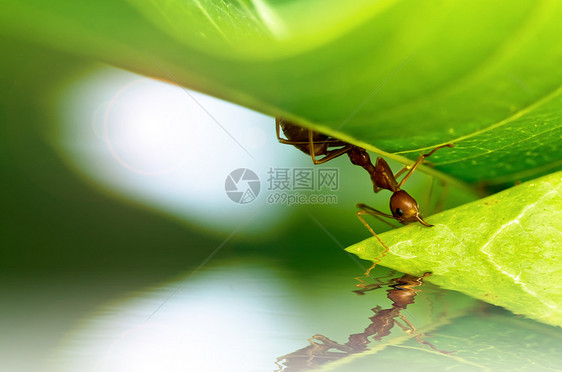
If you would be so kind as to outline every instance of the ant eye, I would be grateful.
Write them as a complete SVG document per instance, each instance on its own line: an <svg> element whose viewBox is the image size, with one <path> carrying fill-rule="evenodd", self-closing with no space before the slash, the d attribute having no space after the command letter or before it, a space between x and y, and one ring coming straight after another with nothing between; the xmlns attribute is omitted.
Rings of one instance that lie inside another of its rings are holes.
<svg viewBox="0 0 562 372"><path fill-rule="evenodd" d="M403 210L402 210L398 208L396 208L395 211L395 215L399 216L403 216L404 214Z"/></svg>

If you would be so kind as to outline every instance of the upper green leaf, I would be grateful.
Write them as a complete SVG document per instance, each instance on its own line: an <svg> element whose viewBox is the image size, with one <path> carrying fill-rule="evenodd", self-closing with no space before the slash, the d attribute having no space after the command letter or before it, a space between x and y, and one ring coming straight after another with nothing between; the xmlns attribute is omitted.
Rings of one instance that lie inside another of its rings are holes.
<svg viewBox="0 0 562 372"><path fill-rule="evenodd" d="M381 153L398 153L390 157L403 161L439 144L455 142L455 150L439 152L431 159L440 171L469 182L503 183L547 173L562 166L562 93L562 3L554 0L500 1L411 2L390 0L345 2L334 0L285 1L272 3L261 0L135 1L121 2L101 0L94 3L32 0L4 1L0 16L3 32L103 60L132 70L166 79L274 115L280 115Z"/></svg>
<svg viewBox="0 0 562 372"><path fill-rule="evenodd" d="M562 239L562 171L514 187L499 193L428 218L428 222L436 225L430 228L415 224L381 234L382 239L391 249L382 260L382 265L413 274L434 273L426 279L444 288L456 290L493 304L502 306L517 314L523 314L549 324L562 326L562 258L560 251ZM349 247L347 250L369 260L381 257L382 247L374 237Z"/></svg>

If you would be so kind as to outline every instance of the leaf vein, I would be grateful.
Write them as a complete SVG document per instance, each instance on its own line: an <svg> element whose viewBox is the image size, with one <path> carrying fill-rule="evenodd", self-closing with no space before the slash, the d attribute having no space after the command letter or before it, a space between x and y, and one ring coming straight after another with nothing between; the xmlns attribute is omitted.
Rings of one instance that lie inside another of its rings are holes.
<svg viewBox="0 0 562 372"><path fill-rule="evenodd" d="M392 347L411 349L425 352L441 356L447 358L452 359L460 363L470 365L479 368L484 371L492 371L489 367L472 362L464 358L457 356L459 355L446 354L432 350L427 349L423 348L404 345L391 345Z"/></svg>
<svg viewBox="0 0 562 372"><path fill-rule="evenodd" d="M535 292L527 287L526 283L520 281L520 275L514 275L503 269L503 267L494 260L492 254L485 249L495 240L495 239L500 233L508 227L514 224L518 225L527 233L522 227L519 220L533 207L552 194L559 194L556 188L543 195L533 203L528 205L512 220L502 225L479 250L487 256L487 261L491 263L496 269L500 273L512 279L516 284L520 285L523 290L531 295L550 308L554 311L558 311L558 305L545 301Z"/></svg>
<svg viewBox="0 0 562 372"><path fill-rule="evenodd" d="M547 130L543 132L537 133L531 136L526 137L519 141L510 143L506 145L492 149L481 149L485 152L470 156L458 159L442 162L433 162L432 164L441 166L442 165L450 164L464 161L488 155L491 153L508 148L515 145L534 139L534 138L545 134L552 131L562 129L558 126Z"/></svg>
<svg viewBox="0 0 562 372"><path fill-rule="evenodd" d="M562 94L562 84L559 87L522 109L510 116L485 128L475 131L471 133L443 143L426 147L410 150L397 152L393 154L401 154L425 151L441 145L445 145L449 143L457 143L466 140L495 129L499 128L520 118L554 99Z"/></svg>

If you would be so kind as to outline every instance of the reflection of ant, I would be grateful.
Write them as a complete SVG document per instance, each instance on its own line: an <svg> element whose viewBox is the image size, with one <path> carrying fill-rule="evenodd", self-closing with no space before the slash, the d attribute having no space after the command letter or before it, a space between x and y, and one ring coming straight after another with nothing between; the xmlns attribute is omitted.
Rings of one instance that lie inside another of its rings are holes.
<svg viewBox="0 0 562 372"><path fill-rule="evenodd" d="M390 282L373 284L365 289L354 291L356 293L362 295L369 291L380 288L384 285L389 285L390 289L387 290L387 297L393 302L391 308L383 309L378 305L371 310L376 314L369 318L371 322L363 332L350 335L346 344L340 344L322 335L316 334L308 340L310 345L289 354L279 357L276 362L282 372L299 371L315 368L323 364L357 353L367 350L372 335L374 340L379 341L384 337L389 335L392 329L396 325L406 332L413 335L416 340L438 352L445 354L453 353L437 349L434 345L423 339L423 334L415 334L416 328L401 313L407 306L414 303L414 298L421 289L415 289L423 284L422 280L431 274L426 272L423 276L417 277L406 274L399 278L394 278ZM404 323L399 322L400 318ZM284 361L283 365L279 364Z"/></svg>
<svg viewBox="0 0 562 372"><path fill-rule="evenodd" d="M418 222L428 227L432 226L423 220L420 214L418 204L414 198L401 188L420 164L437 150L444 147L453 147L453 144L442 145L435 148L428 153L420 155L415 163L410 166L405 166L394 175L385 159L378 156L374 166L366 150L362 148L296 125L277 116L276 121L276 131L279 142L293 145L310 156L315 164L320 164L347 153L352 163L362 167L369 173L376 194L383 189L393 192L390 200L390 206L391 214L385 213L361 203L356 206L360 209L356 215L370 232L375 236L385 249L382 256L389 250L388 246L383 242L365 220L362 215L368 214L380 219L384 222L380 217L391 218L403 224ZM400 183L396 179L406 172ZM364 274L367 275L374 267L377 262ZM282 129L286 139L279 136ZM317 156L323 156L320 160Z"/></svg>

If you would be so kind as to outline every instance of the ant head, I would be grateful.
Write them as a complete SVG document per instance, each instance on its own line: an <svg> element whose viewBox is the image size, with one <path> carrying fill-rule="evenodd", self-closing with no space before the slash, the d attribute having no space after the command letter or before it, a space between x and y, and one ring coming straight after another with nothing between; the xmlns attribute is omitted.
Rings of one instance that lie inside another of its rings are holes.
<svg viewBox="0 0 562 372"><path fill-rule="evenodd" d="M407 224L413 222L419 222L426 226L433 226L426 222L422 219L419 213L419 208L416 200L405 191L403 190L399 190L394 192L390 200L390 206L391 212L394 218L398 221L403 224Z"/></svg>

